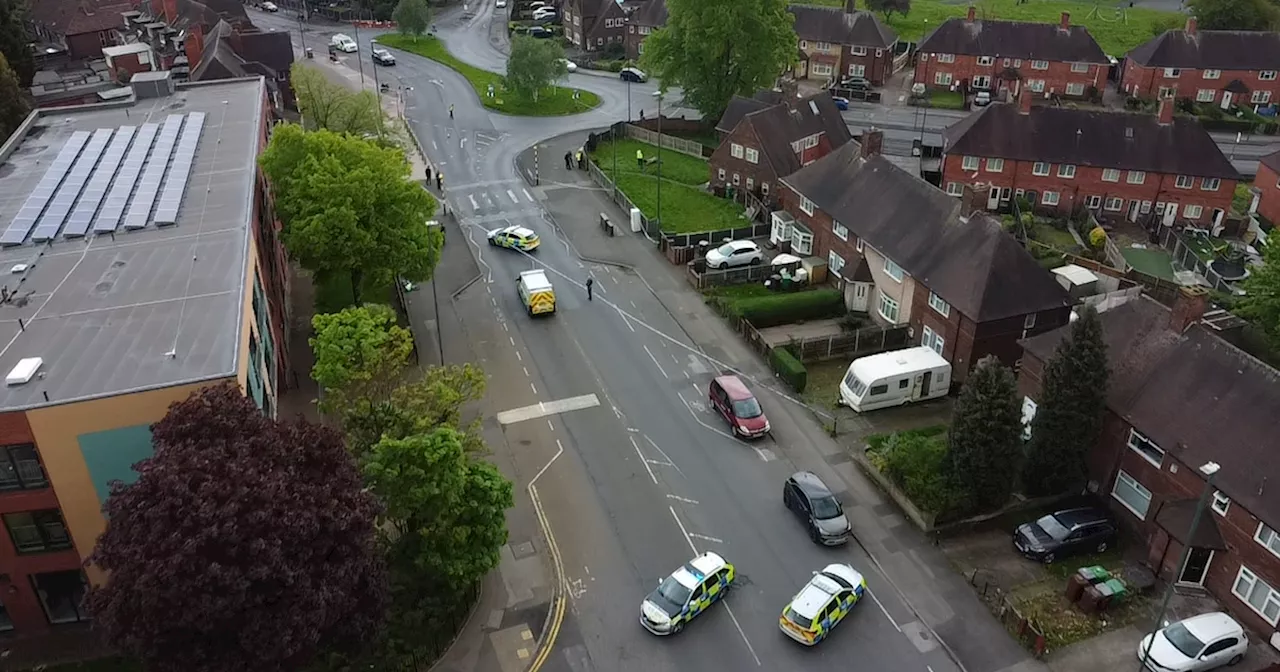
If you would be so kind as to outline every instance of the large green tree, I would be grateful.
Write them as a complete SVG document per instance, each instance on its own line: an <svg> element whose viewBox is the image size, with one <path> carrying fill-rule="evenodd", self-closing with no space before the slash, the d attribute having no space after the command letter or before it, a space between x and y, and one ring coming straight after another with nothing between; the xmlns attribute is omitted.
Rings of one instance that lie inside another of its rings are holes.
<svg viewBox="0 0 1280 672"><path fill-rule="evenodd" d="M392 18L396 23L399 32L417 37L426 32L430 22L430 9L426 0L399 0L392 14Z"/></svg>
<svg viewBox="0 0 1280 672"><path fill-rule="evenodd" d="M539 94L565 75L567 66L562 46L552 40L536 39L526 35L515 35L512 40L510 54L508 59L504 86L509 93L521 99L537 101Z"/></svg>
<svg viewBox="0 0 1280 672"><path fill-rule="evenodd" d="M1005 504L1013 491L1019 470L1022 452L1022 431L1020 407L1017 397L1016 382L1012 372L994 357L989 356L980 360L970 372L956 404L948 437L946 465L947 478L953 490L961 496L965 508L972 512L993 510Z"/></svg>
<svg viewBox="0 0 1280 672"><path fill-rule="evenodd" d="M2 53L0 55L0 142L7 138L18 128L29 113L30 109L24 93L19 85L17 77Z"/></svg>
<svg viewBox="0 0 1280 672"><path fill-rule="evenodd" d="M1188 5L1197 19L1199 28L1219 30L1269 30L1275 27L1280 13L1274 3L1269 0L1189 0Z"/></svg>
<svg viewBox="0 0 1280 672"><path fill-rule="evenodd" d="M24 24L27 8L26 0L0 0L0 52L7 60L16 75L20 88L30 87L35 71L34 55L29 45L31 40L28 35ZM8 91L0 91L0 95L8 94Z"/></svg>
<svg viewBox="0 0 1280 672"><path fill-rule="evenodd" d="M305 128L312 130L320 129L340 133L348 133L358 136L369 136L380 135L385 128L384 115L377 95L371 91L354 91L331 80L318 68L299 61L291 66L290 82L295 94Z"/></svg>
<svg viewBox="0 0 1280 672"><path fill-rule="evenodd" d="M1245 293L1236 300L1236 312L1241 316L1251 321L1263 334L1274 351L1280 352L1280 239L1265 247L1263 254L1264 265L1251 269L1251 275L1241 283Z"/></svg>
<svg viewBox="0 0 1280 672"><path fill-rule="evenodd" d="M283 238L287 250L302 266L324 280L335 275L349 277L355 304L360 305L362 292L368 287L386 288L399 278L415 282L428 280L439 257L441 234L426 224L435 210L435 201L427 191L409 179L410 168L402 149L381 146L350 135L322 131L308 132L293 124L276 127L260 162L271 183L277 207L284 223Z"/></svg>
<svg viewBox="0 0 1280 672"><path fill-rule="evenodd" d="M363 306L347 308L337 313L315 315L312 320L314 336L309 339L315 358L311 376L325 392L319 407L327 413L350 409L371 399L386 397L403 382L403 374L413 350L413 336L408 330L397 325L395 312L387 305L367 304Z"/></svg>
<svg viewBox="0 0 1280 672"><path fill-rule="evenodd" d="M684 101L708 119L718 120L734 94L749 95L760 89L772 87L782 72L795 62L798 42L793 27L794 16L787 10L787 0L666 0L669 12L667 25L646 38L642 67L659 77L663 87L682 86Z"/></svg>
<svg viewBox="0 0 1280 672"><path fill-rule="evenodd" d="M1096 442L1101 431L1108 387L1108 360L1100 317L1093 307L1086 305L1078 310L1078 317L1044 368L1040 401L1031 424L1031 436L1026 446L1026 459L1023 475L1024 491L1032 497L1057 494L1082 485L1087 479L1086 455Z"/></svg>

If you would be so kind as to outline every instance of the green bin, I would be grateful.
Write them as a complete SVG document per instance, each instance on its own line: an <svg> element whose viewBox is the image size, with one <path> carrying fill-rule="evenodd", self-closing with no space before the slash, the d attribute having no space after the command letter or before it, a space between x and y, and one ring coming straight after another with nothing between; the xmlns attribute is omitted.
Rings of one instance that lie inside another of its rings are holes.
<svg viewBox="0 0 1280 672"><path fill-rule="evenodd" d="M1089 567L1083 567L1078 570L1081 576L1093 583L1100 583L1111 578L1110 572L1101 566L1091 566Z"/></svg>

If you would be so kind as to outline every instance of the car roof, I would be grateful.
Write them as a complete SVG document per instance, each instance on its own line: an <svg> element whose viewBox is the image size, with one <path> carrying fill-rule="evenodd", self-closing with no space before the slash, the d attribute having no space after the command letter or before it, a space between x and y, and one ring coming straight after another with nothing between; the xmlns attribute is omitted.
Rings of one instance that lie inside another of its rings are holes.
<svg viewBox="0 0 1280 672"><path fill-rule="evenodd" d="M808 497L813 498L832 495L831 491L821 479L816 474L806 471L801 471L793 474L791 478Z"/></svg>
<svg viewBox="0 0 1280 672"><path fill-rule="evenodd" d="M708 551L696 557L687 564L704 575L709 575L725 567L727 563L724 558L713 552Z"/></svg>
<svg viewBox="0 0 1280 672"><path fill-rule="evenodd" d="M1104 510L1094 507L1079 507L1057 511L1051 514L1062 525L1069 528L1080 525L1101 522L1109 522L1111 518L1110 514Z"/></svg>
<svg viewBox="0 0 1280 672"><path fill-rule="evenodd" d="M735 375L724 375L716 378L715 380L731 399L736 401L754 398L754 396L743 382Z"/></svg>
<svg viewBox="0 0 1280 672"><path fill-rule="evenodd" d="M1243 633L1242 627L1226 613L1220 612L1213 612L1202 614L1179 621L1188 631L1206 644L1225 636L1234 635L1238 636Z"/></svg>
<svg viewBox="0 0 1280 672"><path fill-rule="evenodd" d="M754 248L759 246L753 241L749 240L734 240L727 243L727 244L735 248L745 248L750 247Z"/></svg>

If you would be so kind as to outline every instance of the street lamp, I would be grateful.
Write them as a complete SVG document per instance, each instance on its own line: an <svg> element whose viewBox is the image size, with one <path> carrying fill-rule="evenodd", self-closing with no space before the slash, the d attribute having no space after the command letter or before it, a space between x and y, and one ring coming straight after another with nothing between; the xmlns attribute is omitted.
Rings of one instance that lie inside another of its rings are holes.
<svg viewBox="0 0 1280 672"><path fill-rule="evenodd" d="M1210 496L1214 492L1213 483L1214 478L1221 465L1211 461L1202 465L1198 470L1205 476L1205 486L1197 503L1186 541L1183 546L1178 565L1176 565L1175 572L1180 571L1187 561L1191 547L1191 543L1198 527ZM1145 672L1149 669L1148 665L1151 649L1154 643L1155 635L1162 627L1164 617L1173 593L1175 581L1169 580L1162 602L1151 631L1145 639L1140 661L1139 672ZM1159 576L1159 567L1156 567L1156 575Z"/></svg>
<svg viewBox="0 0 1280 672"><path fill-rule="evenodd" d="M363 60L361 50L358 45L360 44L358 25L361 19L359 14L357 14L357 20L353 22L353 26L355 33L355 41L357 45L357 59L360 75L361 83L361 87L363 90L364 85Z"/></svg>
<svg viewBox="0 0 1280 672"><path fill-rule="evenodd" d="M656 217L658 221L658 231L661 232L661 188L662 182L661 169L662 163L661 159L662 139L662 103L665 92L660 89L657 93L658 114L657 121L657 130L658 136L656 170L657 180Z"/></svg>

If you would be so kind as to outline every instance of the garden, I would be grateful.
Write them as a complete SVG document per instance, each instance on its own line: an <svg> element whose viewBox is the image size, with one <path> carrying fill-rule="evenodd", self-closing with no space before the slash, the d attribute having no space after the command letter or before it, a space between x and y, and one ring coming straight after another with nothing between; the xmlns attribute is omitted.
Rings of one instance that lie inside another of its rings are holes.
<svg viewBox="0 0 1280 672"><path fill-rule="evenodd" d="M588 91L558 86L553 86L536 100L524 100L506 96L502 75L475 67L460 60L450 53L441 41L432 36L416 36L397 34L383 34L376 39L378 43L424 57L449 67L465 77L473 87L484 107L500 113L519 116L559 116L580 113L598 106L600 101L597 95ZM488 94L491 87L495 93L493 97Z"/></svg>

